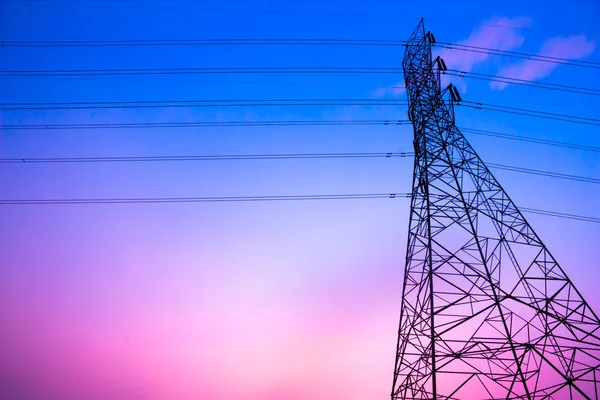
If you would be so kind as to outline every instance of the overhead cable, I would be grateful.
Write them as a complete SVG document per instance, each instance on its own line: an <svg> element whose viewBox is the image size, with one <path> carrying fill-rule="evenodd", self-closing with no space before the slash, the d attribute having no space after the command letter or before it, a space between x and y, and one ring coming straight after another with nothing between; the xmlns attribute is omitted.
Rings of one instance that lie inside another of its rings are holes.
<svg viewBox="0 0 600 400"><path fill-rule="evenodd" d="M520 108L486 103L467 101L463 101L455 103L457 105L471 108L481 110L493 111L540 118L554 120L590 125L596 126L600 126L600 119L577 116L565 114Z"/></svg>
<svg viewBox="0 0 600 400"><path fill-rule="evenodd" d="M527 136L515 135L504 133L470 128L466 127L460 127L459 129L463 132L470 133L470 134L486 136L517 141L528 142L536 144L546 145L565 148L594 152L600 152L600 147L591 146L572 143L545 139L541 139Z"/></svg>
<svg viewBox="0 0 600 400"><path fill-rule="evenodd" d="M530 174L543 176L561 179L577 181L596 184L600 184L600 179L593 178L575 175L565 174L542 170L526 168L500 164L490 163L486 163L486 166L491 167L494 169L498 169Z"/></svg>
<svg viewBox="0 0 600 400"><path fill-rule="evenodd" d="M348 46L399 46L405 44L406 40L364 39L309 38L217 38L215 39L160 39L126 40L69 40L47 41L22 41L14 40L0 41L0 46L9 47L111 47L156 46L208 46L231 45L325 45Z"/></svg>
<svg viewBox="0 0 600 400"><path fill-rule="evenodd" d="M350 105L359 106L396 106L409 104L406 100L383 99L242 99L238 100L226 99L214 99L212 100L195 100L131 101L81 102L68 103L60 102L34 103L0 103L0 110L65 110L88 109L128 109L151 108L175 108L198 107L244 107L297 106L346 106Z"/></svg>
<svg viewBox="0 0 600 400"><path fill-rule="evenodd" d="M411 193L369 193L367 194L328 194L306 195L274 196L236 196L214 197L156 197L134 198L103 198L71 199L41 199L19 200L0 200L0 205L32 205L55 204L92 204L147 203L182 203L213 202L247 202L270 201L323 200L365 199L384 198L409 197Z"/></svg>
<svg viewBox="0 0 600 400"><path fill-rule="evenodd" d="M502 50L476 46L443 42L438 42L433 45L440 48L452 50L456 50L479 53L517 58L543 62L560 64L574 66L600 69L600 62L587 61L548 56L537 54L526 53Z"/></svg>
<svg viewBox="0 0 600 400"><path fill-rule="evenodd" d="M414 156L414 152L373 152L371 153L307 153L285 154L258 154L236 155L189 155L167 156L124 156L102 157L82 157L20 158L0 158L0 163L21 164L46 163L84 163L107 162L143 162L166 161L207 161L250 160L270 160L293 159L365 158L393 158Z"/></svg>
<svg viewBox="0 0 600 400"><path fill-rule="evenodd" d="M47 124L25 125L0 125L0 130L29 130L92 129L141 128L159 128L216 127L290 126L316 126L325 125L338 126L353 125L402 125L409 124L408 120L381 119L383 120L282 120L260 121L233 121L209 122L154 123L104 124ZM600 147L579 144L538 138L464 127L459 127L460 131L470 134L485 136L509 140L527 142L531 143L592 152L600 152Z"/></svg>
<svg viewBox="0 0 600 400"><path fill-rule="evenodd" d="M581 94L600 96L600 90L590 88L559 84L533 81L515 78L470 72L449 69L443 74L445 74L462 78L467 78L502 83L518 85L544 89Z"/></svg>
<svg viewBox="0 0 600 400"><path fill-rule="evenodd" d="M129 123L107 123L85 124L60 124L10 125L0 125L0 130L76 130L99 129L126 129L149 128L183 128L206 127L249 127L288 126L367 126L384 125L382 126L408 124L409 120L378 119L380 120L280 120L236 121L194 122L151 122Z"/></svg>
<svg viewBox="0 0 600 400"><path fill-rule="evenodd" d="M228 202L250 202L293 201L336 200L381 199L411 198L411 193L404 192L385 193L347 194L290 195L284 196L234 196L212 197L154 197L132 198L100 198L44 199L29 199L25 200L21 199L16 200L6 199L0 200L0 206L5 205L66 205L131 204L166 203L205 203ZM521 207L520 210L525 212L573 220L597 223L600 223L600 218L580 215L562 213L532 208L527 208Z"/></svg>
<svg viewBox="0 0 600 400"><path fill-rule="evenodd" d="M535 208L519 207L519 210L524 212L549 216L567 219L596 223L600 223L600 218L593 217L589 216L572 214L549 211Z"/></svg>
<svg viewBox="0 0 600 400"><path fill-rule="evenodd" d="M40 77L83 76L106 76L129 75L168 75L213 74L390 74L401 75L403 72L402 68L394 67L206 67L202 68L141 68L119 69L68 69L46 70L0 70L0 77Z"/></svg>
<svg viewBox="0 0 600 400"><path fill-rule="evenodd" d="M121 162L149 162L172 161L223 161L246 160L277 160L300 159L334 159L357 158L398 158L413 157L415 152L376 152L366 153L311 153L265 154L185 155L157 156L123 156L101 157L24 157L0 158L0 164L29 164L52 163L98 163ZM600 179L559 173L500 164L486 163L487 166L492 168L555 178L596 184L600 184Z"/></svg>

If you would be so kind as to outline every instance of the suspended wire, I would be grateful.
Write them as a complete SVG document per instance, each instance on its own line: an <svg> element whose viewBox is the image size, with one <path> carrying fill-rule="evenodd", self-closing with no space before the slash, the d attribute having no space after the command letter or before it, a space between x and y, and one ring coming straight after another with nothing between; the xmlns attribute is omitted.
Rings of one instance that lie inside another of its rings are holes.
<svg viewBox="0 0 600 400"><path fill-rule="evenodd" d="M311 82L287 81L252 80L209 80L199 79L194 81L196 83L214 83L237 84L250 84L273 85L298 85L305 86L328 87L362 88L373 89L373 85L363 84L355 84L333 83ZM405 89L405 87L400 85L395 85L389 89Z"/></svg>
<svg viewBox="0 0 600 400"><path fill-rule="evenodd" d="M61 106L82 105L86 106L109 105L139 105L156 104L201 103L206 103L221 102L225 103L232 102L287 102L318 101L337 101L361 101L380 102L391 101L388 99L343 99L339 98L327 99L316 99L313 98L309 99L218 99L208 100L204 99L198 100L147 100L125 101L106 101L84 102L37 102L15 103L0 103L0 107L42 106Z"/></svg>
<svg viewBox="0 0 600 400"><path fill-rule="evenodd" d="M179 203L218 202L247 202L270 201L287 201L310 200L333 200L356 199L394 198L403 196L410 197L410 193L371 193L367 194L339 194L335 195L329 194L282 196L239 196L217 197L157 197L135 198L73 199L44 199L22 200L0 200L0 205L31 205L54 204L108 204L131 203L137 204L142 203Z"/></svg>
<svg viewBox="0 0 600 400"><path fill-rule="evenodd" d="M203 161L256 160L306 159L326 159L349 158L393 158L414 156L414 152L374 152L372 153L308 153L286 154L259 154L237 155L194 155L172 156L133 156L111 157L65 157L43 158L0 158L0 163L22 164L43 163L85 163L108 162L143 162L166 161Z"/></svg>
<svg viewBox="0 0 600 400"><path fill-rule="evenodd" d="M332 87L357 88L364 88L373 89L373 85L363 84L328 83L316 82L283 81L261 80L231 80L199 79L194 81L196 83L212 83L233 84L237 85L240 84L249 84L272 85L292 85L299 86ZM405 89L405 87L401 85L394 85L388 89Z"/></svg>
<svg viewBox="0 0 600 400"><path fill-rule="evenodd" d="M302 126L337 125L341 126L348 125L399 125L410 124L410 120L383 119L379 120L282 120L260 121L238 121L204 122L158 123L130 123L108 124L47 124L25 125L0 125L0 130L29 130L94 129L141 128L175 128L198 127L229 127L276 126ZM600 147L537 138L465 127L459 127L460 131L472 134L524 142L594 152L600 152ZM28 104L27 103L0 104L0 109L13 109L2 107L7 104L11 105ZM32 104L66 104L64 103L28 103ZM75 103L79 104L98 104L96 103Z"/></svg>
<svg viewBox="0 0 600 400"><path fill-rule="evenodd" d="M462 103L466 103L473 104L480 106L484 106L511 110L531 112L532 113L536 113L560 117L579 119L583 120L600 122L600 119L596 118L583 117L564 114L558 113L548 112L537 110L526 109L517 107L513 107L501 105L487 103L468 101L462 101Z"/></svg>
<svg viewBox="0 0 600 400"><path fill-rule="evenodd" d="M600 62L596 62L580 60L576 60L557 57L539 55L533 54L487 48L483 47L466 45L443 42L437 42L433 46L451 50L458 50L479 53L517 58L543 62L567 65L591 68L600 69Z"/></svg>
<svg viewBox="0 0 600 400"><path fill-rule="evenodd" d="M155 197L133 198L90 198L68 199L46 199L10 200L8 199L0 200L0 205L56 205L61 204L65 205L102 204L137 204L160 203L205 203L228 202L254 202L279 201L334 200L379 199L411 198L411 193L406 192L402 193L397 192L389 193L347 194L339 194L335 195L329 194L281 196L237 196L215 197ZM521 211L566 219L590 222L596 223L600 223L600 218L555 212L551 211L532 208L520 208Z"/></svg>
<svg viewBox="0 0 600 400"><path fill-rule="evenodd" d="M0 125L0 130L44 130L73 129L96 129L131 128L168 128L172 127L176 128L195 127L229 127L276 126L309 126L330 125L334 126L355 125L400 125L409 124L410 120L390 120L329 120L313 120L295 121L291 120L283 121L238 121L186 123L143 123L121 124L76 124L54 125L50 124L26 125ZM591 146L559 141L555 141L525 136L502 133L465 127L458 127L463 132L478 135L551 146L594 152L600 152L600 147Z"/></svg>
<svg viewBox="0 0 600 400"><path fill-rule="evenodd" d="M598 96L600 96L600 90L596 89L559 84L548 83L514 78L469 72L448 69L445 74L462 78L466 78L511 84L532 87L551 90Z"/></svg>
<svg viewBox="0 0 600 400"><path fill-rule="evenodd" d="M600 147L589 146L559 141L555 141L544 139L540 139L526 136L516 135L476 129L461 127L463 128L458 128L463 132L479 135L499 138L532 143L579 150L595 152L600 152Z"/></svg>
<svg viewBox="0 0 600 400"><path fill-rule="evenodd" d="M548 56L537 54L496 49L489 48L469 45L440 42L440 43L456 47L474 49L518 56L528 57L545 61L552 62L574 63L579 64L586 64L594 66L600 66L600 62L581 60L572 59L552 56Z"/></svg>
<svg viewBox="0 0 600 400"><path fill-rule="evenodd" d="M403 72L402 68L394 67L213 67L209 68L143 68L121 69L80 69L58 70L0 70L0 77L30 77L53 76L105 76L128 75L174 75L181 74L185 75L190 74L392 74L401 75Z"/></svg>
<svg viewBox="0 0 600 400"><path fill-rule="evenodd" d="M238 100L224 99L220 100L176 100L138 101L76 102L67 103L61 102L33 103L0 103L0 110L47 110L100 109L151 108L172 108L195 107L239 107L288 106L361 105L376 105L395 106L408 104L407 100L375 99L256 99L242 99Z"/></svg>
<svg viewBox="0 0 600 400"><path fill-rule="evenodd" d="M575 175L565 174L541 170L518 167L500 164L488 163L484 163L489 167L496 169L506 170L515 172L524 173L543 176L561 179L577 181L596 184L600 184L600 179L593 178Z"/></svg>
<svg viewBox="0 0 600 400"><path fill-rule="evenodd" d="M533 208L519 207L519 210L524 212L543 215L548 216L556 217L566 219L582 221L597 223L600 223L600 218L593 217L581 215L570 214L550 211Z"/></svg>
<svg viewBox="0 0 600 400"><path fill-rule="evenodd" d="M407 120L382 120L290 120L268 121L235 121L213 122L198 122L164 123L160 122L156 123L126 123L104 124L60 124L14 125L0 125L0 130L68 130L101 129L125 129L148 128L180 128L203 127L251 127L258 126L262 127L271 126L349 126L402 125L410 122Z"/></svg>
<svg viewBox="0 0 600 400"><path fill-rule="evenodd" d="M133 40L86 40L76 41L72 40L62 41L0 41L0 46L11 47L121 47L144 46L207 46L230 45L325 45L348 46L399 46L408 42L404 40L364 39L308 38L264 38L244 39L238 38L236 39L171 39L167 40L161 39Z"/></svg>
<svg viewBox="0 0 600 400"><path fill-rule="evenodd" d="M332 87L357 88L364 88L373 89L373 85L363 84L341 83L332 83L314 82L310 81L306 82L294 81L285 81L263 80L233 80L227 79L223 80L207 79L198 79L193 81L196 83L212 83L233 84L237 85L242 84L278 85L292 85L299 86ZM405 87L401 85L395 85L389 88L392 89L405 89Z"/></svg>
<svg viewBox="0 0 600 400"><path fill-rule="evenodd" d="M0 110L17 110L92 109L151 108L192 107L245 107L298 106L346 106L350 105L361 106L399 106L408 104L407 100L373 99L243 99L238 100L226 99L219 100L187 100L165 101L139 101L119 102L115 101L99 102L78 102L66 103L62 102L32 103L0 103ZM600 126L600 119L592 118L513 107L469 101L456 102L456 105L482 110L494 111L554 120L564 121L589 125ZM41 125L36 125L33 129L41 128Z"/></svg>
<svg viewBox="0 0 600 400"><path fill-rule="evenodd" d="M114 40L87 40L75 41L71 40L55 41L24 41L12 40L0 41L0 46L5 47L117 47L148 46L209 46L232 45L324 45L347 46L404 46L409 41L403 40L377 39L347 39L325 38L262 38L244 39L238 38L232 39L219 38L215 39L158 39ZM577 60L519 52L510 51L460 44L444 42L438 42L433 45L447 49L507 56L532 60L593 68L600 68L600 62Z"/></svg>
<svg viewBox="0 0 600 400"><path fill-rule="evenodd" d="M600 119L592 118L556 113L513 107L468 101L463 101L455 103L457 105L471 108L481 110L493 111L540 118L554 120L590 125L596 126L600 126Z"/></svg>
<svg viewBox="0 0 600 400"><path fill-rule="evenodd" d="M172 161L222 161L245 160L274 160L297 159L334 159L357 158L400 158L413 157L415 152L375 152L371 153L306 153L284 154L263 154L231 155L191 155L169 156L124 156L102 157L65 157L31 158L24 157L12 158L0 158L0 164L27 164L50 163L96 163L119 162L149 162ZM596 184L600 184L600 179L558 173L547 171L490 163L485 163L489 167L516 172L538 175L555 178Z"/></svg>

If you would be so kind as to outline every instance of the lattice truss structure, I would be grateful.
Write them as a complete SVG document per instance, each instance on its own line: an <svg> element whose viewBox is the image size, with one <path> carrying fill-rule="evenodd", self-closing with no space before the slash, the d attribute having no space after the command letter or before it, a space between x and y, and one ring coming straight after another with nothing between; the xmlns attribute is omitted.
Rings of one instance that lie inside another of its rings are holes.
<svg viewBox="0 0 600 400"><path fill-rule="evenodd" d="M415 157L407 255L392 394L395 399L600 399L600 321L506 193L455 125L454 104L459 98L455 88L441 89L440 72L444 64L431 56L433 36L425 31L422 20L407 44L403 65L409 102L409 116L413 123Z"/></svg>

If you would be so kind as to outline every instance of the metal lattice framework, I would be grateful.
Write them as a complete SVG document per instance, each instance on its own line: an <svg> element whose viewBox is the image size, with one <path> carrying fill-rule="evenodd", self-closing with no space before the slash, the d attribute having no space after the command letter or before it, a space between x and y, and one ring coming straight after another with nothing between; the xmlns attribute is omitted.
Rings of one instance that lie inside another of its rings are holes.
<svg viewBox="0 0 600 400"><path fill-rule="evenodd" d="M432 34L426 33L422 20L407 44L403 65L409 102L409 115L414 127L415 160L406 265L392 394L395 399L600 399L600 321L523 216L455 125L453 107L458 98L453 88L442 91L440 81L441 62L432 58Z"/></svg>

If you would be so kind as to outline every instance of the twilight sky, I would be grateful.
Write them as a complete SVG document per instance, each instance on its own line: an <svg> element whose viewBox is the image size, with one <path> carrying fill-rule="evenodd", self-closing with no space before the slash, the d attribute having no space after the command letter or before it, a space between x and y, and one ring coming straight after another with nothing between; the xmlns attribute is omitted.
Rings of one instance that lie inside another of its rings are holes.
<svg viewBox="0 0 600 400"><path fill-rule="evenodd" d="M61 205L0 205L0 399L226 399L261 400L337 399L356 400L388 398L391 386L404 264L409 201L399 199L236 203ZM561 2L549 7L548 1L472 1L298 0L281 2L225 0L184 1L4 0L0 2L0 40L91 40L263 38L407 39L421 16L438 41L600 62L600 4L592 0ZM368 159L212 161L66 164L0 164L0 199L244 196L410 192L412 158ZM411 126L292 127L60 130L39 131L0 129L0 158L137 156L412 151ZM234 74L55 77L0 77L0 103L163 100L320 98L404 98L402 77L389 74ZM0 48L0 70L305 66L400 67L404 48L393 46L279 46ZM233 107L0 111L0 125L209 121L406 119L406 106L326 106L322 107ZM597 293L600 224L527 214L528 219L587 300L600 312L600 297ZM600 178L600 153L466 134L485 162ZM518 206L600 217L600 186L500 170L492 170ZM600 118L600 97L450 77L466 100ZM599 70L440 49L450 69L599 89ZM600 147L599 127L463 108L458 108L458 126Z"/></svg>

